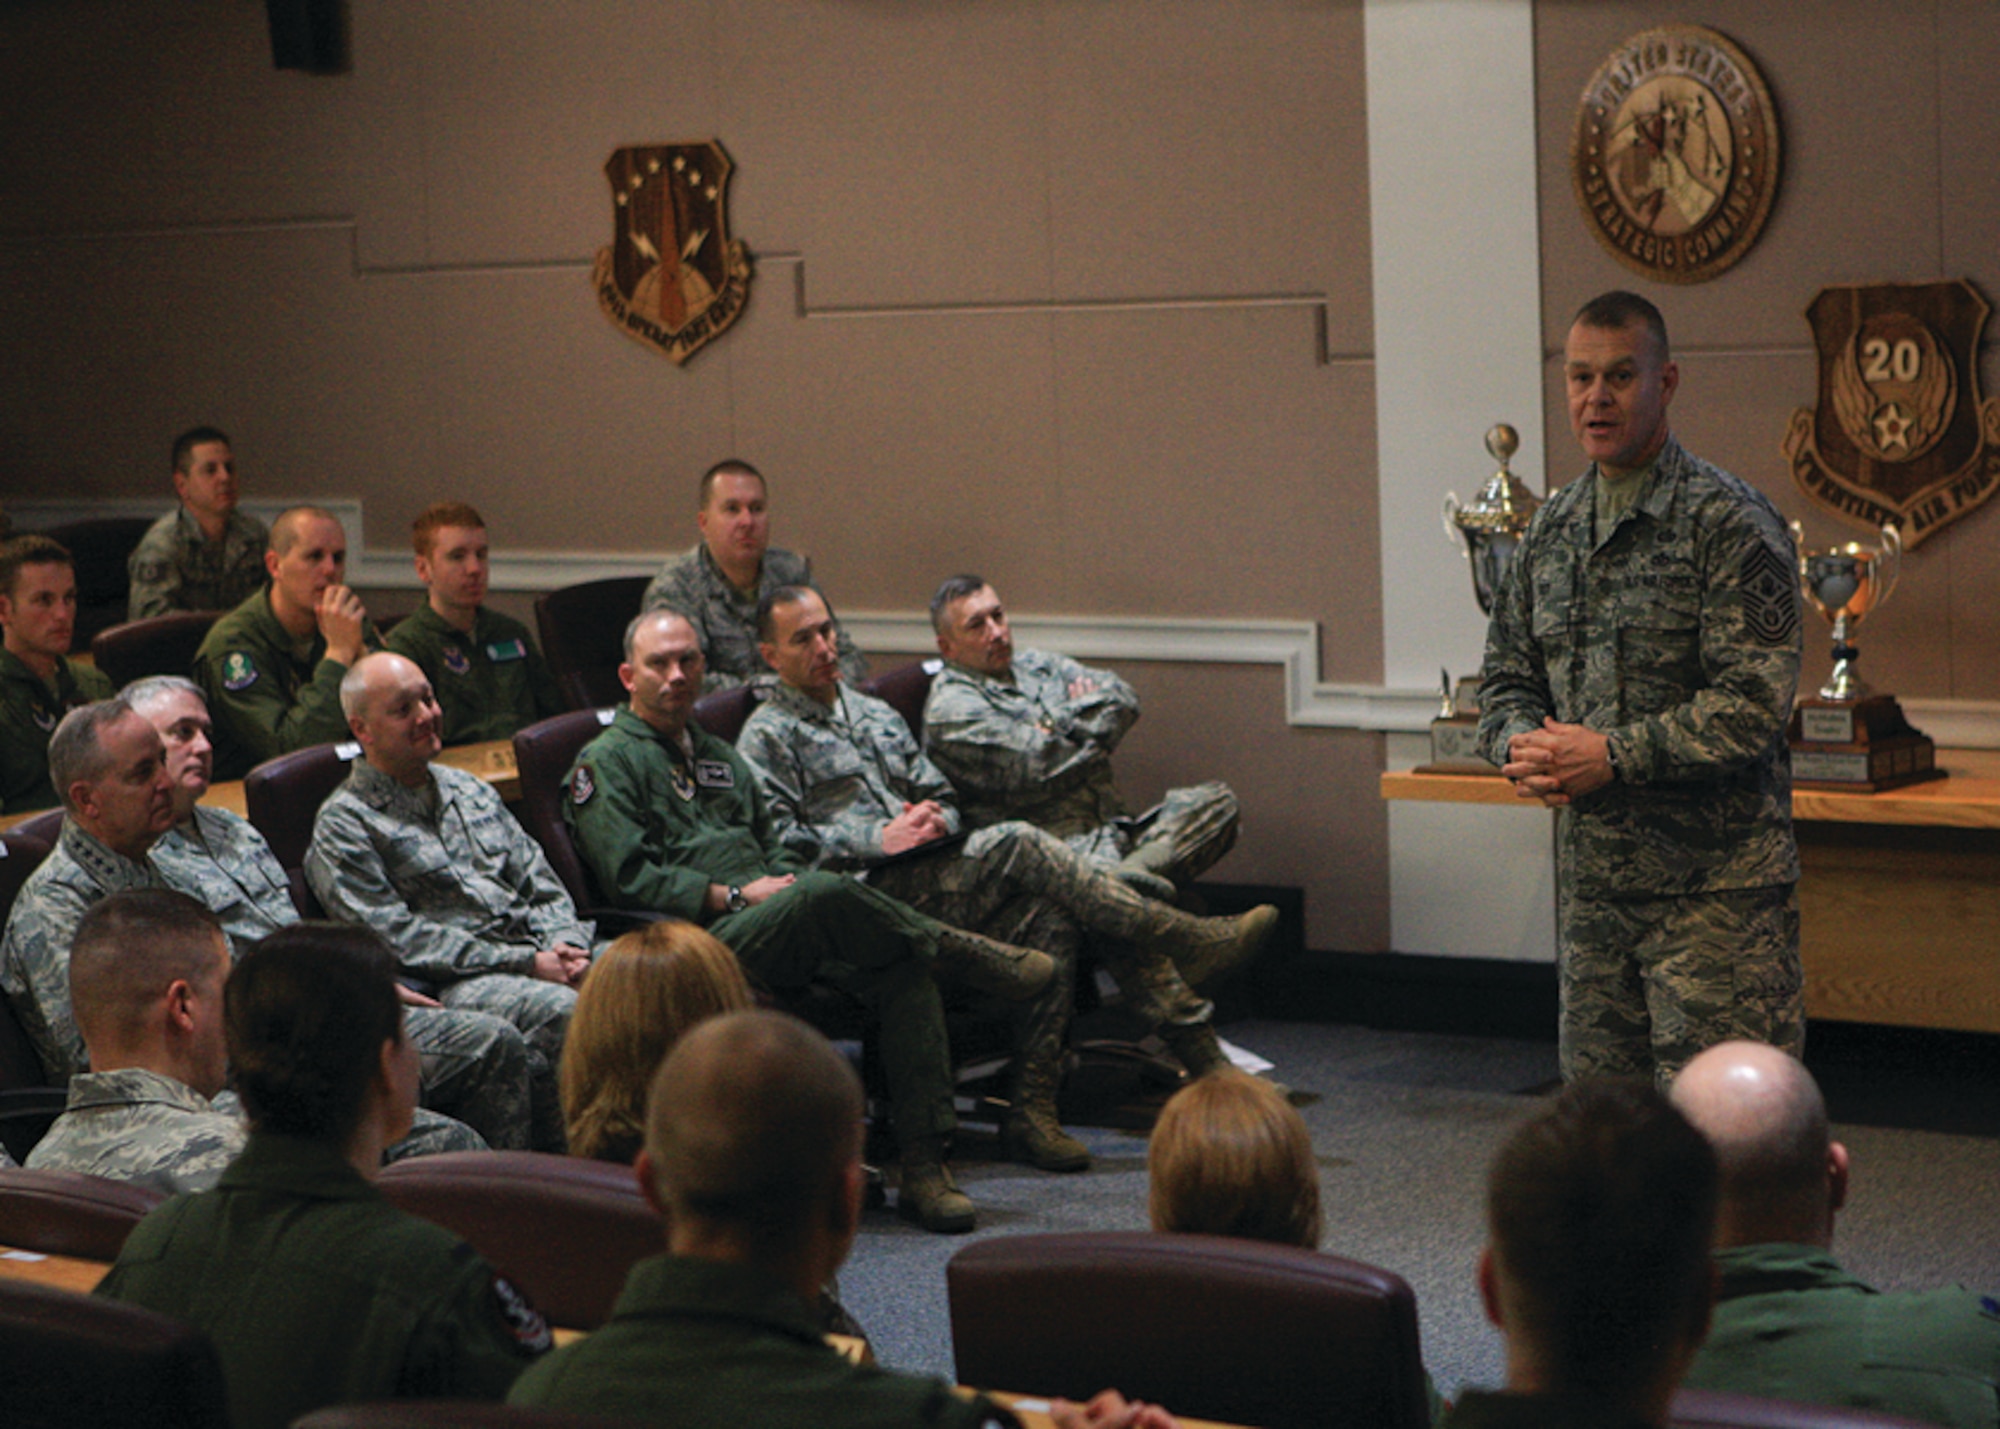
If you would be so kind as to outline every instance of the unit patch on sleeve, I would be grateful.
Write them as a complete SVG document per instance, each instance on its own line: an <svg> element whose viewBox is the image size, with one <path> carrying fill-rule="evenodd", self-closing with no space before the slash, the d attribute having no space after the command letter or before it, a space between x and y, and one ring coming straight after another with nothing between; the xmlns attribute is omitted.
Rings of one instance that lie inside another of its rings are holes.
<svg viewBox="0 0 2000 1429"><path fill-rule="evenodd" d="M233 651L224 660L222 682L225 689L233 693L249 688L257 682L259 673L249 655L241 651Z"/></svg>

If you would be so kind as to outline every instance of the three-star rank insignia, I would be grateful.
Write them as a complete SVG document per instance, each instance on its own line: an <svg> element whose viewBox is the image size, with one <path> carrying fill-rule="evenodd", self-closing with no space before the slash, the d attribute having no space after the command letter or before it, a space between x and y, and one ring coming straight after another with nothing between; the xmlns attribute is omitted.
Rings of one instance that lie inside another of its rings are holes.
<svg viewBox="0 0 2000 1429"><path fill-rule="evenodd" d="M620 330L680 364L730 327L744 310L751 273L746 247L727 232L726 191L733 164L717 140L620 148L611 155L603 168L612 192L614 242L597 253L591 281L605 316Z"/></svg>
<svg viewBox="0 0 2000 1429"><path fill-rule="evenodd" d="M1822 289L1807 310L1819 356L1818 407L1795 409L1781 446L1799 487L1814 501L1843 517L1872 529L1896 524L1907 549L1984 503L2000 480L2000 399L1980 399L1977 349L1990 307L1969 282L1958 280L1920 285L1885 284Z"/></svg>

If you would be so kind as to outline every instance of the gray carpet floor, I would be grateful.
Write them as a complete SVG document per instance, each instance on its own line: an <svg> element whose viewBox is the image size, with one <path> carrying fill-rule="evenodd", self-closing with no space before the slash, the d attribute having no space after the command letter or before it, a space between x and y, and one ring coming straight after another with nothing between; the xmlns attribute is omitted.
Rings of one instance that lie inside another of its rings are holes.
<svg viewBox="0 0 2000 1429"><path fill-rule="evenodd" d="M1303 1108L1321 1168L1326 1250L1395 1270L1416 1293L1426 1363L1447 1398L1466 1385L1496 1385L1504 1373L1500 1342L1480 1311L1474 1284L1485 1169L1493 1151L1557 1077L1553 1043L1376 1031L1348 1026L1257 1021L1231 1024L1224 1035L1277 1064L1273 1076L1318 1099ZM1853 1270L1886 1289L1956 1283L2000 1291L2000 1080L1985 1048L1939 1071L1921 1050L1899 1058L1851 1054L1818 1072L1854 1162L1852 1206L1840 1219L1836 1249ZM991 1140L971 1130L962 1133L955 1173L981 1209L973 1237L931 1236L896 1220L889 1210L870 1211L840 1284L843 1298L868 1330L885 1365L953 1377L944 1263L971 1238L1039 1231L1143 1229L1147 1223L1144 1133L1072 1125L1097 1158L1085 1175L1053 1177L993 1159Z"/></svg>

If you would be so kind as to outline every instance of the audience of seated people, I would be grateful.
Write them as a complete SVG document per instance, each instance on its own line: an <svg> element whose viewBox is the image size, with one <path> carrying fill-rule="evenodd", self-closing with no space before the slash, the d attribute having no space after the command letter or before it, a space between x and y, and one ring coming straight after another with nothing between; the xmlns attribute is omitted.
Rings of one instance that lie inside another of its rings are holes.
<svg viewBox="0 0 2000 1429"><path fill-rule="evenodd" d="M137 620L180 611L227 611L244 601L263 587L268 533L261 522L238 509L240 487L229 437L215 427L199 426L176 436L171 449L172 484L179 504L157 520L142 537L128 560L128 618Z"/></svg>
<svg viewBox="0 0 2000 1429"><path fill-rule="evenodd" d="M207 1332L219 1352L234 1429L282 1429L303 1413L328 1404L393 1397L499 1399L552 1338L526 1299L453 1234L390 1206L372 1183L386 1147L409 1133L417 1090L417 1052L403 1032L391 951L367 929L305 923L271 934L237 965L223 992L228 1056L250 1126L247 1144L212 1189L174 1198L154 1210L133 1230L97 1293L169 1314Z"/></svg>
<svg viewBox="0 0 2000 1429"><path fill-rule="evenodd" d="M758 652L757 612L761 599L779 586L813 585L809 562L795 553L769 545L768 486L763 476L747 462L731 459L716 463L699 479L697 529L701 539L696 547L666 563L643 593L642 611L671 607L691 623L705 658L701 691L710 692L750 683L769 684L771 677ZM838 633L838 658L844 675L856 681L867 673L867 663L844 633Z"/></svg>
<svg viewBox="0 0 2000 1429"><path fill-rule="evenodd" d="M704 921L734 951L751 977L780 992L798 992L818 978L855 994L874 1015L902 1166L897 1211L938 1233L972 1230L976 1212L946 1166L946 1144L957 1119L939 979L991 997L1028 1005L1027 1023L1045 1020L1061 992L1052 985L1057 964L1044 952L1016 947L939 923L875 889L840 875L807 870L780 841L742 756L690 718L701 687L705 656L689 619L664 606L641 614L627 627L620 677L631 697L606 730L581 751L570 773L563 809L584 860L609 898L624 906Z"/></svg>
<svg viewBox="0 0 2000 1429"><path fill-rule="evenodd" d="M943 922L1046 951L1059 960L1058 996L1024 1036L1004 1139L1017 1158L1050 1171L1079 1171L1089 1166L1089 1151L1058 1124L1056 1099L1077 955L1087 934L1131 1007L1152 1023L1182 1064L1195 1075L1229 1065L1212 1026L1213 1006L1190 985L1219 979L1254 957L1278 917L1268 904L1238 918L1196 918L1142 894L1061 840L1024 821L991 824L959 842L961 820L953 787L921 751L903 719L890 705L847 685L838 662L837 624L823 596L807 586L779 586L764 597L758 611L761 656L779 678L769 698L750 715L736 744L754 772L780 842L809 867L858 874L872 886Z"/></svg>
<svg viewBox="0 0 2000 1429"><path fill-rule="evenodd" d="M50 537L30 534L0 542L0 813L10 814L52 807L60 796L49 775L48 746L55 727L68 710L113 694L110 680L92 665L67 659L73 635L77 602L77 586L71 555Z"/></svg>
<svg viewBox="0 0 2000 1429"><path fill-rule="evenodd" d="M1837 1404L1965 1429L1991 1429L2000 1419L2000 1302L1963 1288L1882 1293L1845 1269L1832 1253L1835 1219L1846 1203L1853 1171L1848 1147L1831 1139L1824 1100L1810 1072L1790 1055L1763 1044L1729 1041L1698 1054L1676 1078L1669 1096L1714 1148L1722 1173L1715 1256L1719 1274L1710 1334L1685 1378L1688 1385L1782 1399Z"/></svg>
<svg viewBox="0 0 2000 1429"><path fill-rule="evenodd" d="M643 1143L646 1099L654 1073L685 1031L707 1018L753 1006L753 995L734 954L710 933L682 919L663 919L617 938L600 953L578 995L563 1053L560 1077L568 1150L573 1155L623 1164L633 1164Z"/></svg>
<svg viewBox="0 0 2000 1429"><path fill-rule="evenodd" d="M152 863L166 884L198 899L218 917L237 957L260 938L300 920L287 875L262 834L245 817L200 801L210 788L212 771L211 725L201 690L185 677L166 675L136 680L121 693L160 733L173 794L175 823L151 848ZM420 1129L433 1133L433 1123L455 1119L494 1148L526 1149L532 1136L530 1069L536 1059L519 1030L502 1018L475 1010L449 1008L399 982L398 990L406 1006L406 1030L420 1051L422 1069Z"/></svg>
<svg viewBox="0 0 2000 1429"><path fill-rule="evenodd" d="M313 891L333 918L370 926L396 950L407 973L433 984L444 1006L498 1015L518 1028L531 1050L532 1145L560 1151L563 1132L556 1067L595 937L545 856L486 779L433 761L441 749L439 708L421 668L398 654L375 651L346 671L338 693L363 754L318 811L304 867Z"/></svg>
<svg viewBox="0 0 2000 1429"><path fill-rule="evenodd" d="M429 680L443 715L443 743L454 745L511 737L518 729L561 712L565 707L554 677L525 625L485 606L489 580L489 546L485 523L476 509L462 502L439 502L420 512L412 527L416 571L427 592L426 603L394 626L385 638L385 647L415 662Z"/></svg>
<svg viewBox="0 0 2000 1429"><path fill-rule="evenodd" d="M288 509L273 522L264 561L269 581L222 617L209 631L197 652L193 674L206 693L214 721L216 777L239 780L251 767L278 754L346 737L339 693L342 676L367 650L380 648L380 639L359 596L344 583L347 542L340 520L321 508L307 506Z"/></svg>

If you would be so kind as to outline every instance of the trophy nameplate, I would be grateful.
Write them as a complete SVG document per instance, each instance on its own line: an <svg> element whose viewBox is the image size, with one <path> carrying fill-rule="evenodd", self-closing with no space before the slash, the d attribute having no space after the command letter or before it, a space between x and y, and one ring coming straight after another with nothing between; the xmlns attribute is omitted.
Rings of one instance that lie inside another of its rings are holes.
<svg viewBox="0 0 2000 1429"><path fill-rule="evenodd" d="M1498 770L1479 753L1477 746L1479 718L1477 694L1480 681L1477 676L1461 677L1454 686L1446 672L1440 672L1443 679L1441 710L1430 726L1431 759L1415 771L1420 773L1497 774Z"/></svg>
<svg viewBox="0 0 2000 1429"><path fill-rule="evenodd" d="M1799 701L1789 726L1794 788L1873 793L1944 776L1936 766L1934 742L1911 726L1893 695L1873 692L1855 671L1860 653L1849 638L1852 628L1889 597L1898 579L1902 546L1899 529L1885 524L1880 548L1852 542L1821 551L1799 550L1801 593L1833 626L1833 668L1827 683L1814 695ZM1802 528L1794 521L1793 535L1802 541Z"/></svg>

